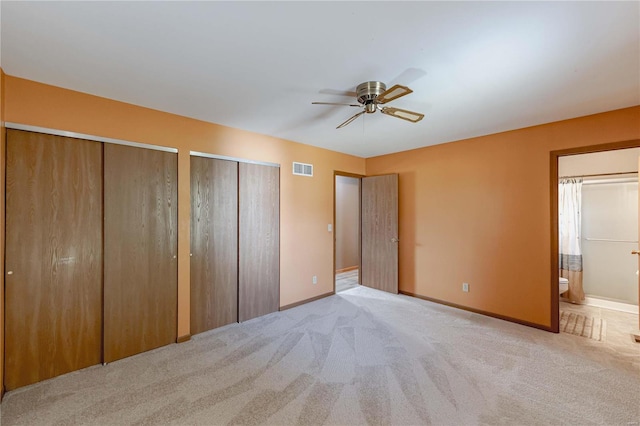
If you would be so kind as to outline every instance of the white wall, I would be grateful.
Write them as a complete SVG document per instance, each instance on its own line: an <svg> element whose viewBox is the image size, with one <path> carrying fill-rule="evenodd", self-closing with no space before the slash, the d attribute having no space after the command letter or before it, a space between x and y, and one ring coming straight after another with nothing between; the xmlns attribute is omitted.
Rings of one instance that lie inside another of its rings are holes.
<svg viewBox="0 0 640 426"><path fill-rule="evenodd" d="M559 162L559 177L568 176L605 173L634 172L638 172L638 159L640 156L640 148L626 149L560 157Z"/></svg>
<svg viewBox="0 0 640 426"><path fill-rule="evenodd" d="M335 225L336 247L336 270L347 268L359 266L359 250L360 252L359 238L360 198L359 191L360 179L342 176L336 176L336 221Z"/></svg>

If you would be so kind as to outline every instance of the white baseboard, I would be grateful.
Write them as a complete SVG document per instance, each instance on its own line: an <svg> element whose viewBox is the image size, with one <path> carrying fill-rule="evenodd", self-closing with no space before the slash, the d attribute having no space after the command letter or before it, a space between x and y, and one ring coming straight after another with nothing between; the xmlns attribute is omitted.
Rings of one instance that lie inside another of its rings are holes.
<svg viewBox="0 0 640 426"><path fill-rule="evenodd" d="M624 312L635 314L639 314L639 309L638 305L634 305L630 304L592 297L587 296L585 299L584 304L597 307L619 311Z"/></svg>

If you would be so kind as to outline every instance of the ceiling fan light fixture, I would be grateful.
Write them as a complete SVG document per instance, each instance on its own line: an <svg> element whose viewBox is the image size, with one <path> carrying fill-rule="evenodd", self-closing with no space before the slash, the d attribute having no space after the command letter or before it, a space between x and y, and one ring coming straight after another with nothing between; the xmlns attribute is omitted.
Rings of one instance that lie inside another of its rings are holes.
<svg viewBox="0 0 640 426"><path fill-rule="evenodd" d="M376 101L383 104L394 100L398 98L409 94L413 92L410 88L400 85L394 85L389 89L382 93L377 97Z"/></svg>
<svg viewBox="0 0 640 426"><path fill-rule="evenodd" d="M415 123L423 119L425 114L418 113L411 111L396 108L392 107L385 107L381 109L382 113Z"/></svg>

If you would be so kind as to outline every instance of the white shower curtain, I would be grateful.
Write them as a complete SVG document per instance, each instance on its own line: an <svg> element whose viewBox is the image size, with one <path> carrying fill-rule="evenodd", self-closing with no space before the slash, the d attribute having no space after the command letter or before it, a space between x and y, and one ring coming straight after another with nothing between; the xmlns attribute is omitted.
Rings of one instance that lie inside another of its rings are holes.
<svg viewBox="0 0 640 426"><path fill-rule="evenodd" d="M585 300L582 284L582 276L583 264L581 248L581 218L582 198L581 194L582 182L582 178L566 178L559 181L559 254L560 276L569 279L569 289L565 295L571 302L579 302Z"/></svg>

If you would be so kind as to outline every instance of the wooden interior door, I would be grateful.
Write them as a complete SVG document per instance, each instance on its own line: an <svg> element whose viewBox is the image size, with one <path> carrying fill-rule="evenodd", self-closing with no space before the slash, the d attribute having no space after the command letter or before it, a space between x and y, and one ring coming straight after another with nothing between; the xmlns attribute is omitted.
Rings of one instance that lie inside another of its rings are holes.
<svg viewBox="0 0 640 426"><path fill-rule="evenodd" d="M238 321L238 162L191 156L191 258L190 274L191 290L191 335L196 334Z"/></svg>
<svg viewBox="0 0 640 426"><path fill-rule="evenodd" d="M385 175L362 178L361 218L362 234L362 259L361 284L372 288L398 294L398 174Z"/></svg>
<svg viewBox="0 0 640 426"><path fill-rule="evenodd" d="M147 149L105 143L104 150L104 308L104 361L109 362L175 342L177 331L177 154Z"/></svg>
<svg viewBox="0 0 640 426"><path fill-rule="evenodd" d="M279 168L264 165L240 163L239 168L239 320L244 321L279 310Z"/></svg>
<svg viewBox="0 0 640 426"><path fill-rule="evenodd" d="M102 328L102 144L88 141L15 130L7 130L6 204L6 248L5 379L6 390L10 390L99 363L101 359Z"/></svg>

